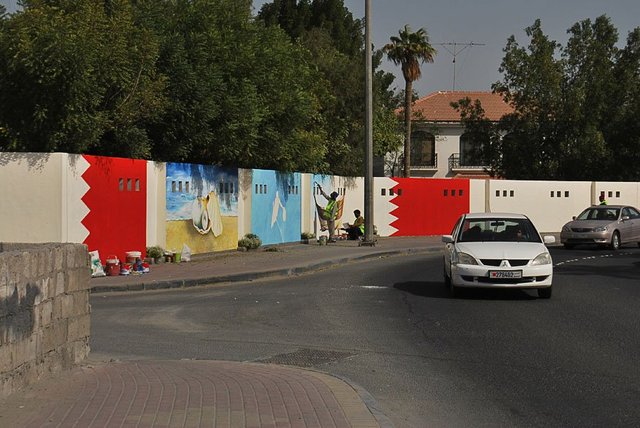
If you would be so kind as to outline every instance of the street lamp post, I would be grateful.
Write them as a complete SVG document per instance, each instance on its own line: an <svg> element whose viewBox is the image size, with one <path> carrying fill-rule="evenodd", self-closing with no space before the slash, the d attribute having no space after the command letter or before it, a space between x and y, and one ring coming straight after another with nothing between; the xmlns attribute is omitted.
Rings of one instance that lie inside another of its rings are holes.
<svg viewBox="0 0 640 428"><path fill-rule="evenodd" d="M362 245L375 246L373 235L374 220L373 215L373 144L372 85L372 58L371 35L371 0L365 0L365 65L366 63L365 78L366 85L365 92L365 177L364 193L365 233Z"/></svg>

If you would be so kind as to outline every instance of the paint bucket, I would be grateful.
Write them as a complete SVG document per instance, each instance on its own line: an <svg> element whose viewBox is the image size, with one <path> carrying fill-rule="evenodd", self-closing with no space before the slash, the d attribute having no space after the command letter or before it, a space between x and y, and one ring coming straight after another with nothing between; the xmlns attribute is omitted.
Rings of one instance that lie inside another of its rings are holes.
<svg viewBox="0 0 640 428"><path fill-rule="evenodd" d="M129 275L131 272L131 264L127 263L123 263L125 264L122 264L119 272L120 275Z"/></svg>
<svg viewBox="0 0 640 428"><path fill-rule="evenodd" d="M134 263L139 259L141 258L141 252L139 251L130 251L126 252L126 262L129 263L133 264Z"/></svg>
<svg viewBox="0 0 640 428"><path fill-rule="evenodd" d="M116 276L120 274L120 265L119 260L115 255L111 255L106 258L106 271L107 275L112 276Z"/></svg>

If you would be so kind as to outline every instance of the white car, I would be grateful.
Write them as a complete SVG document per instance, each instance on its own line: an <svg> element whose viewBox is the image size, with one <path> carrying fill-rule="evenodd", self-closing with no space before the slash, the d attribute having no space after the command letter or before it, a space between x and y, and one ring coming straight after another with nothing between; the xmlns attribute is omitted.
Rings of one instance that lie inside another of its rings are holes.
<svg viewBox="0 0 640 428"><path fill-rule="evenodd" d="M443 235L441 240L445 243L444 256L444 280L454 297L458 295L459 288L513 288L536 289L540 298L550 298L552 293L553 268L552 259L546 245L555 243L555 236L545 236L543 240L530 219L523 214L495 213L470 213L461 215L453 229L451 235Z"/></svg>

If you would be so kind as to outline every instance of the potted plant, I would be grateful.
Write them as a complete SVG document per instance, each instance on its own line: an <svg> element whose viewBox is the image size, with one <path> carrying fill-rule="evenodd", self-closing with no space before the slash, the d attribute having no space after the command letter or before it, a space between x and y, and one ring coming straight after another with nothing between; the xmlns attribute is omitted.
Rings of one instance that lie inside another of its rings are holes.
<svg viewBox="0 0 640 428"><path fill-rule="evenodd" d="M308 232L302 232L301 235L301 243L308 244L309 244L310 241L315 238L315 237L314 233Z"/></svg>
<svg viewBox="0 0 640 428"><path fill-rule="evenodd" d="M155 264L159 263L164 253L164 250L159 246L153 246L147 248L146 251L147 258L149 259L150 263L154 263Z"/></svg>

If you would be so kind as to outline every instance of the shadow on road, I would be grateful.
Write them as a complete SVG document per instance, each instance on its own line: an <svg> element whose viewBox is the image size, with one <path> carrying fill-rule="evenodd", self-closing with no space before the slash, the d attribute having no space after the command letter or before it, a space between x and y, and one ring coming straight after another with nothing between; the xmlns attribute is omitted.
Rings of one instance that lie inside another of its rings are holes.
<svg viewBox="0 0 640 428"><path fill-rule="evenodd" d="M457 299L480 300L504 300L508 301L519 300L537 300L537 290L501 289L462 289L460 295ZM399 283L394 284L394 288L420 297L453 299L449 291L441 281L427 281L423 282L415 281Z"/></svg>

